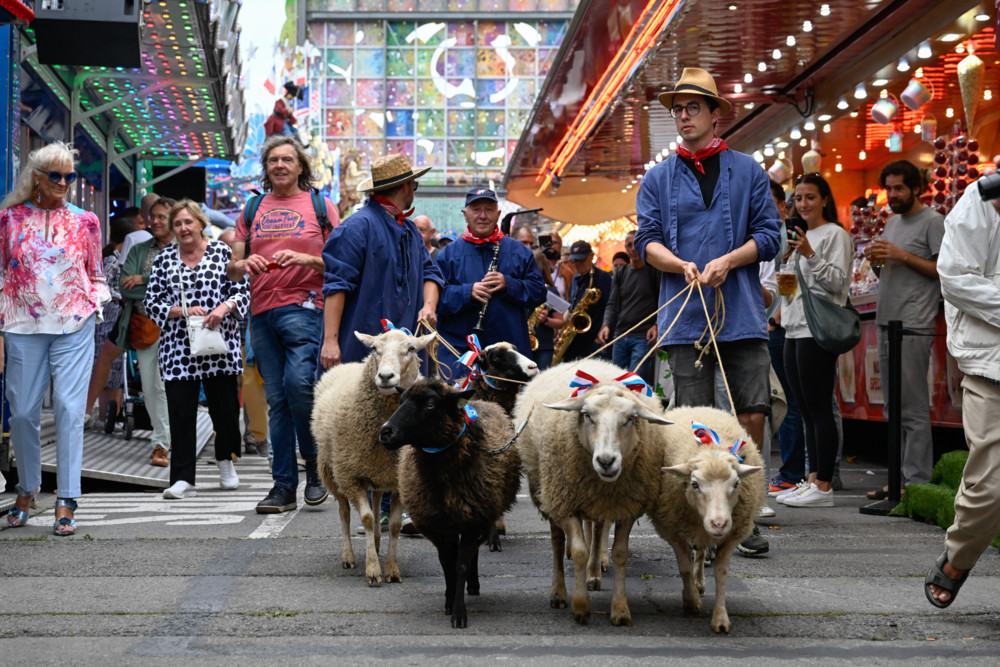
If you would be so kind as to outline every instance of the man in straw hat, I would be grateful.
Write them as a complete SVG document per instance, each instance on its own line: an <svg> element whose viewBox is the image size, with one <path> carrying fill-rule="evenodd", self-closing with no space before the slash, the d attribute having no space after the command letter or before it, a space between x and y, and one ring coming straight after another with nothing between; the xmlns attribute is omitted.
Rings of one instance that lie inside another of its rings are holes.
<svg viewBox="0 0 1000 667"><path fill-rule="evenodd" d="M326 298L323 341L319 361L324 370L338 364L364 360L370 350L355 337L354 331L372 335L383 332L382 320L389 320L397 327L415 331L420 318L436 324L436 310L441 288L444 282L441 272L431 260L420 231L410 217L419 177L429 171L430 167L414 170L406 157L399 153L376 158L371 167L371 176L360 183L357 190L371 195L364 206L345 220L331 235L324 248L325 276L323 291ZM382 504L382 525L387 527L390 495L385 493ZM404 510L402 531L408 534L415 530Z"/></svg>
<svg viewBox="0 0 1000 667"><path fill-rule="evenodd" d="M738 419L759 447L764 437L764 420L769 411L769 359L765 313L757 262L771 260L779 249L781 221L771 195L767 172L750 156L732 151L715 132L718 120L732 110L731 103L719 96L713 77L703 69L685 68L673 90L659 95L660 102L670 111L682 141L674 155L651 168L642 180L636 203L639 227L634 244L643 260L664 272L660 280L660 305L694 282L720 290L723 303L716 304L716 289L703 290L710 314L724 305L725 319L716 320L717 351L728 381ZM685 309L664 340L675 385L676 401L678 405L715 405L714 381L717 358L712 350L702 356L696 343L707 343L705 314L696 299L694 306ZM665 331L682 306L681 298L659 313L659 331ZM755 553L767 551L767 543L763 539Z"/></svg>
<svg viewBox="0 0 1000 667"><path fill-rule="evenodd" d="M324 247L325 277L323 292L326 298L323 341L320 360L324 369L338 364L363 360L369 351L352 333L356 331L373 335L383 332L381 320L385 319L414 332L420 318L436 324L436 308L443 279L440 271L430 258L420 232L410 218L419 178L431 168L413 169L406 157L400 154L391 154L374 160L370 175L356 189L371 195L365 205L336 228Z"/></svg>

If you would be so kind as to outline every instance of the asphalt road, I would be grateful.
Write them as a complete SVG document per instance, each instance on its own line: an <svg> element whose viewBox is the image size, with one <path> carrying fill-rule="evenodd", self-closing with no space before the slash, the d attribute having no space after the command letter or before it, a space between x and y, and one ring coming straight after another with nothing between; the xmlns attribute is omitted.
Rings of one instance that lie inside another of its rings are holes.
<svg viewBox="0 0 1000 667"><path fill-rule="evenodd" d="M652 664L681 659L692 665L751 665L793 661L826 664L996 664L1000 646L1000 558L994 549L984 555L955 604L946 613L932 608L923 597L922 576L942 549L942 530L909 520L861 515L863 492L884 482L886 472L861 464L845 464L836 509L794 509L775 504L777 516L759 523L772 548L765 558L734 557L726 593L733 632L719 637L709 627L714 584L709 570L704 612L689 618L682 613L680 580L672 552L643 519L633 531L627 583L633 627L612 627L609 620L611 573L604 575L604 590L590 594L594 612L587 626L575 624L569 610L548 608L551 556L547 528L524 494L510 514L502 553L480 552L482 596L469 598L469 629L455 631L443 611L444 582L434 549L423 538L401 537L398 551L403 583L367 587L362 569L345 570L340 566L341 535L334 501L267 518L252 509L272 485L264 459L247 457L237 465L242 482L238 491L220 491L210 446L198 465L199 495L191 500L163 501L159 494L124 486L89 487L80 502L78 536L60 539L52 535L54 497L48 492L27 527L0 531L0 665L215 664L375 664L464 665L474 660L518 665ZM355 552L363 559L364 539L353 535Z"/></svg>

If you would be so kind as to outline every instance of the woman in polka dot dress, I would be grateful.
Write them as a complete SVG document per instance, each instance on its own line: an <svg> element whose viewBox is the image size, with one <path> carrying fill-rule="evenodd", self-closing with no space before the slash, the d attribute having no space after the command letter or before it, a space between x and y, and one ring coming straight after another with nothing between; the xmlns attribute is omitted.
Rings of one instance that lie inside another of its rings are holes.
<svg viewBox="0 0 1000 667"><path fill-rule="evenodd" d="M202 233L209 223L198 205L186 198L172 207L168 216L178 245L164 250L155 260L144 300L146 312L161 329L159 363L166 391L171 438L170 488L164 491L163 498L184 498L195 496L196 431L199 385L203 385L215 433L215 453L220 472L220 487L234 490L239 484L234 465L240 453L238 378L242 373L241 346L238 321L246 316L249 300L246 278L234 284L227 276L225 268L231 257L230 247L219 241L209 241ZM205 326L222 331L228 353L196 357L191 354L186 319L183 314L181 292L183 288L189 315L206 315Z"/></svg>

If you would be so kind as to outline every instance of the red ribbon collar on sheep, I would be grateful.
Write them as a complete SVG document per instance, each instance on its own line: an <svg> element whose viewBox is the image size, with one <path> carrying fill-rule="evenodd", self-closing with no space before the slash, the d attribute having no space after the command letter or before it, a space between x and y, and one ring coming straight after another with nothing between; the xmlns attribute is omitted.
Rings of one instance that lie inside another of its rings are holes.
<svg viewBox="0 0 1000 667"><path fill-rule="evenodd" d="M471 334L467 336L466 340L470 350L462 355L458 361L470 369L470 373L459 387L462 391L466 390L471 383L477 379L481 379L486 385L494 389L500 388L484 374L476 360L482 352L482 350L477 334Z"/></svg>
<svg viewBox="0 0 1000 667"><path fill-rule="evenodd" d="M692 428L695 439L701 444L712 445L723 447L721 443L718 435L715 431L696 421L692 421ZM742 463L745 460L737 453L746 442L740 437L728 451Z"/></svg>
<svg viewBox="0 0 1000 667"><path fill-rule="evenodd" d="M478 413L471 405L467 404L463 406L465 423L463 425L462 429L456 438L451 442L439 448L433 448L421 447L422 451L429 453L439 453L446 450L459 441L466 432L468 424L476 420Z"/></svg>
<svg viewBox="0 0 1000 667"><path fill-rule="evenodd" d="M648 397L652 397L652 389L637 374L629 372L613 379L612 381L621 383L628 389L638 393L642 393ZM569 386L575 390L571 393L571 397L575 397L586 391L599 382L596 378L581 370L577 370L575 375L571 381Z"/></svg>

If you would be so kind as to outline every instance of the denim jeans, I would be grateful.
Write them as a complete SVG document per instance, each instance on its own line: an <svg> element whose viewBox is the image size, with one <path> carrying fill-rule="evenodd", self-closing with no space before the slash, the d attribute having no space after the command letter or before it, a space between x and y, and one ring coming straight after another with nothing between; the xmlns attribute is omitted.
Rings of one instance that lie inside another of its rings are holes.
<svg viewBox="0 0 1000 667"><path fill-rule="evenodd" d="M617 366L636 372L646 383L655 388L655 382L652 377L653 361L653 355L649 355L639 370L635 370L636 366L649 351L650 347L646 340L645 335L639 336L628 336L620 339L612 345L612 362Z"/></svg>
<svg viewBox="0 0 1000 667"><path fill-rule="evenodd" d="M253 349L264 384L268 406L269 428L273 458L272 474L275 485L295 490L298 485L298 467L296 459L296 442L303 458L308 461L316 459L316 446L310 428L314 386L320 343L323 313L319 310L311 310L296 304L289 304L254 315L251 319Z"/></svg>
<svg viewBox="0 0 1000 667"><path fill-rule="evenodd" d="M86 400L94 353L94 333L96 318L92 314L78 331L66 334L6 334L6 397L10 406L10 432L18 467L19 483L25 491L33 490L41 485L41 458L40 425L42 402L51 380L56 431L57 475L58 498L74 499L81 495L81 474L83 443L83 424L86 411Z"/></svg>

